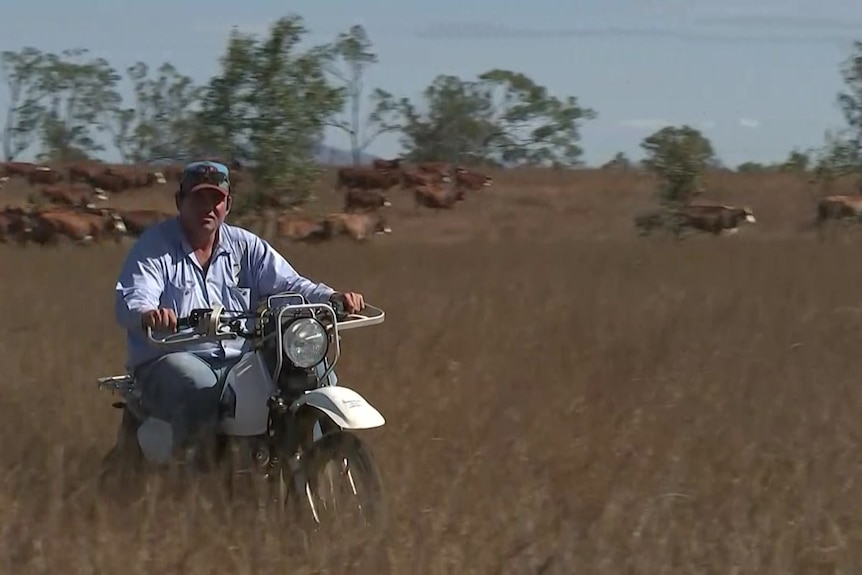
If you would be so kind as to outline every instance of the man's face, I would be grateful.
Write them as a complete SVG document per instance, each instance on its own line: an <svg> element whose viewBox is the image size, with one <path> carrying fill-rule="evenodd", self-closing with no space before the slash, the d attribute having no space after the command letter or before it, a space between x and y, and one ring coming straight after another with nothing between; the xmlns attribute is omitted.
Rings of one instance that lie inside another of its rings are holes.
<svg viewBox="0 0 862 575"><path fill-rule="evenodd" d="M227 210L227 197L221 192L213 189L205 188L194 191L191 191L180 197L178 204L180 219L188 230L194 232L213 232L223 223Z"/></svg>

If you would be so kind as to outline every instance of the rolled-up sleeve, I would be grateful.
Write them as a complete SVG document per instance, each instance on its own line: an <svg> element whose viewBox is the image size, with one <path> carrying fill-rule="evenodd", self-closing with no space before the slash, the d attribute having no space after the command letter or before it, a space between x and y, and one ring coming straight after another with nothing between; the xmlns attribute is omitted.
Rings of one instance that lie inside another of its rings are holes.
<svg viewBox="0 0 862 575"><path fill-rule="evenodd" d="M325 303L336 290L323 283L314 282L302 276L266 241L255 236L252 242L250 253L253 273L257 280L258 293L262 296L288 291L302 294L310 303Z"/></svg>
<svg viewBox="0 0 862 575"><path fill-rule="evenodd" d="M157 257L149 256L146 243L139 240L131 249L124 263L115 287L115 313L116 321L126 329L134 329L140 325L140 318L143 313L158 308L165 283L160 263Z"/></svg>

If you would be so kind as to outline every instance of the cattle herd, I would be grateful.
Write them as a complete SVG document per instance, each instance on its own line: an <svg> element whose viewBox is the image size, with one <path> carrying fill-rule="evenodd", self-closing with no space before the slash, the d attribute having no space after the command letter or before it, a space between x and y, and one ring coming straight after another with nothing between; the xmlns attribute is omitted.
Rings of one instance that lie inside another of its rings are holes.
<svg viewBox="0 0 862 575"><path fill-rule="evenodd" d="M184 167L180 164L166 165L158 169L148 166L106 164L93 161L85 161L51 166L20 162L0 163L0 202L4 183L17 177L39 190L38 196L25 205L7 205L0 213L0 242L54 244L64 238L82 244L139 235L147 228L173 215L156 209L122 209L105 207L101 202L130 190L178 183ZM408 166L399 159L376 159L371 166L344 167L337 170L335 189L344 192L343 211L317 217L294 211L287 211L276 216L276 234L297 242L321 242L342 235L362 242L377 234L389 234L391 230L384 213L391 204L387 195L392 188L411 192L417 208L450 209L469 194L494 184L490 176L440 162L426 162ZM643 236L668 224L677 232L687 229L714 234L736 233L740 223L754 224L756 220L752 209L702 201L694 201L670 210L655 210L634 216L635 227ZM862 196L832 195L818 200L814 223L819 225L830 219L862 219ZM242 165L231 161L232 183L240 186L245 175Z"/></svg>
<svg viewBox="0 0 862 575"><path fill-rule="evenodd" d="M51 166L22 162L0 163L0 201L2 201L2 185L13 179L22 179L39 190L38 196L25 205L7 205L0 214L0 242L55 244L62 239L84 244L109 239L119 241L126 236L138 236L148 227L173 215L156 209L138 209L128 210L99 206L113 196L131 190L180 182L183 166L179 164L162 166L157 170L149 166L117 165L86 161ZM369 167L341 167L337 173L336 190L345 190L343 211L318 217L293 212L280 214L276 219L277 233L295 241L311 242L327 240L342 234L360 242L391 231L382 210L392 205L386 194L395 186L412 191L416 206L434 209L451 209L456 203L465 199L466 193L490 186L493 182L491 177L441 163L421 163L411 168L403 166L400 159L377 160ZM232 183L237 186L245 177L239 162L230 162Z"/></svg>
<svg viewBox="0 0 862 575"><path fill-rule="evenodd" d="M756 220L752 208L726 205L700 200L696 200L687 204L668 209L658 209L639 214L634 217L634 224L640 234L645 235L658 228L671 227L677 234L686 229L710 233L716 235L733 234L737 232L740 223L755 224ZM830 195L818 199L815 212L812 224L822 232L822 226L829 220L851 219L857 221L862 220L862 195Z"/></svg>

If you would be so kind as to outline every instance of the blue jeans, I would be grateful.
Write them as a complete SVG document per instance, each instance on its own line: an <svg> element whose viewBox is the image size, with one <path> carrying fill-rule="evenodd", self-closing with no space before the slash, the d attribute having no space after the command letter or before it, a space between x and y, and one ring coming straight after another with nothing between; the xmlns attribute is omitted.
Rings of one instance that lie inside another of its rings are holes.
<svg viewBox="0 0 862 575"><path fill-rule="evenodd" d="M214 437L218 428L220 399L227 373L241 358L210 361L188 352L176 352L167 354L137 368L134 374L141 393L142 406L151 415L138 429L138 439L147 460L153 463L168 463L177 451L200 439L207 440ZM326 367L322 361L316 368L318 377L324 373ZM329 377L330 384L335 385L337 380L333 371Z"/></svg>

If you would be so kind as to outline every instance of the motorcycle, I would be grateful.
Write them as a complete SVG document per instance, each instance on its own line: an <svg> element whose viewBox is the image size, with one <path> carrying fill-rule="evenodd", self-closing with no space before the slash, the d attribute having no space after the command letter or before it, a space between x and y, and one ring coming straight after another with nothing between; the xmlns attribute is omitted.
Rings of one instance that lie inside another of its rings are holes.
<svg viewBox="0 0 862 575"><path fill-rule="evenodd" d="M195 309L186 317L178 318L178 332L158 338L147 328L148 341L165 349L180 350L188 344L245 338L244 354L224 377L220 399L219 423L214 452L215 468L223 473L230 494L248 487L248 476L263 489L265 505L275 505L279 512L285 511L293 499L301 523L314 529L333 527L338 517L337 492L339 484L356 503L363 527L380 527L387 521L383 482L372 451L351 431L380 427L386 422L380 412L356 391L336 384L333 371L341 355L341 332L384 323L384 311L368 304L361 314L346 314L342 303L311 304L299 293L282 293L270 296L254 311L229 311L220 306L209 309ZM149 465L141 445L146 445L150 419L142 404L140 391L132 374L98 378L99 388L121 394L124 399L111 405L123 411L116 442L103 461L102 480L114 479L124 488Z"/></svg>

